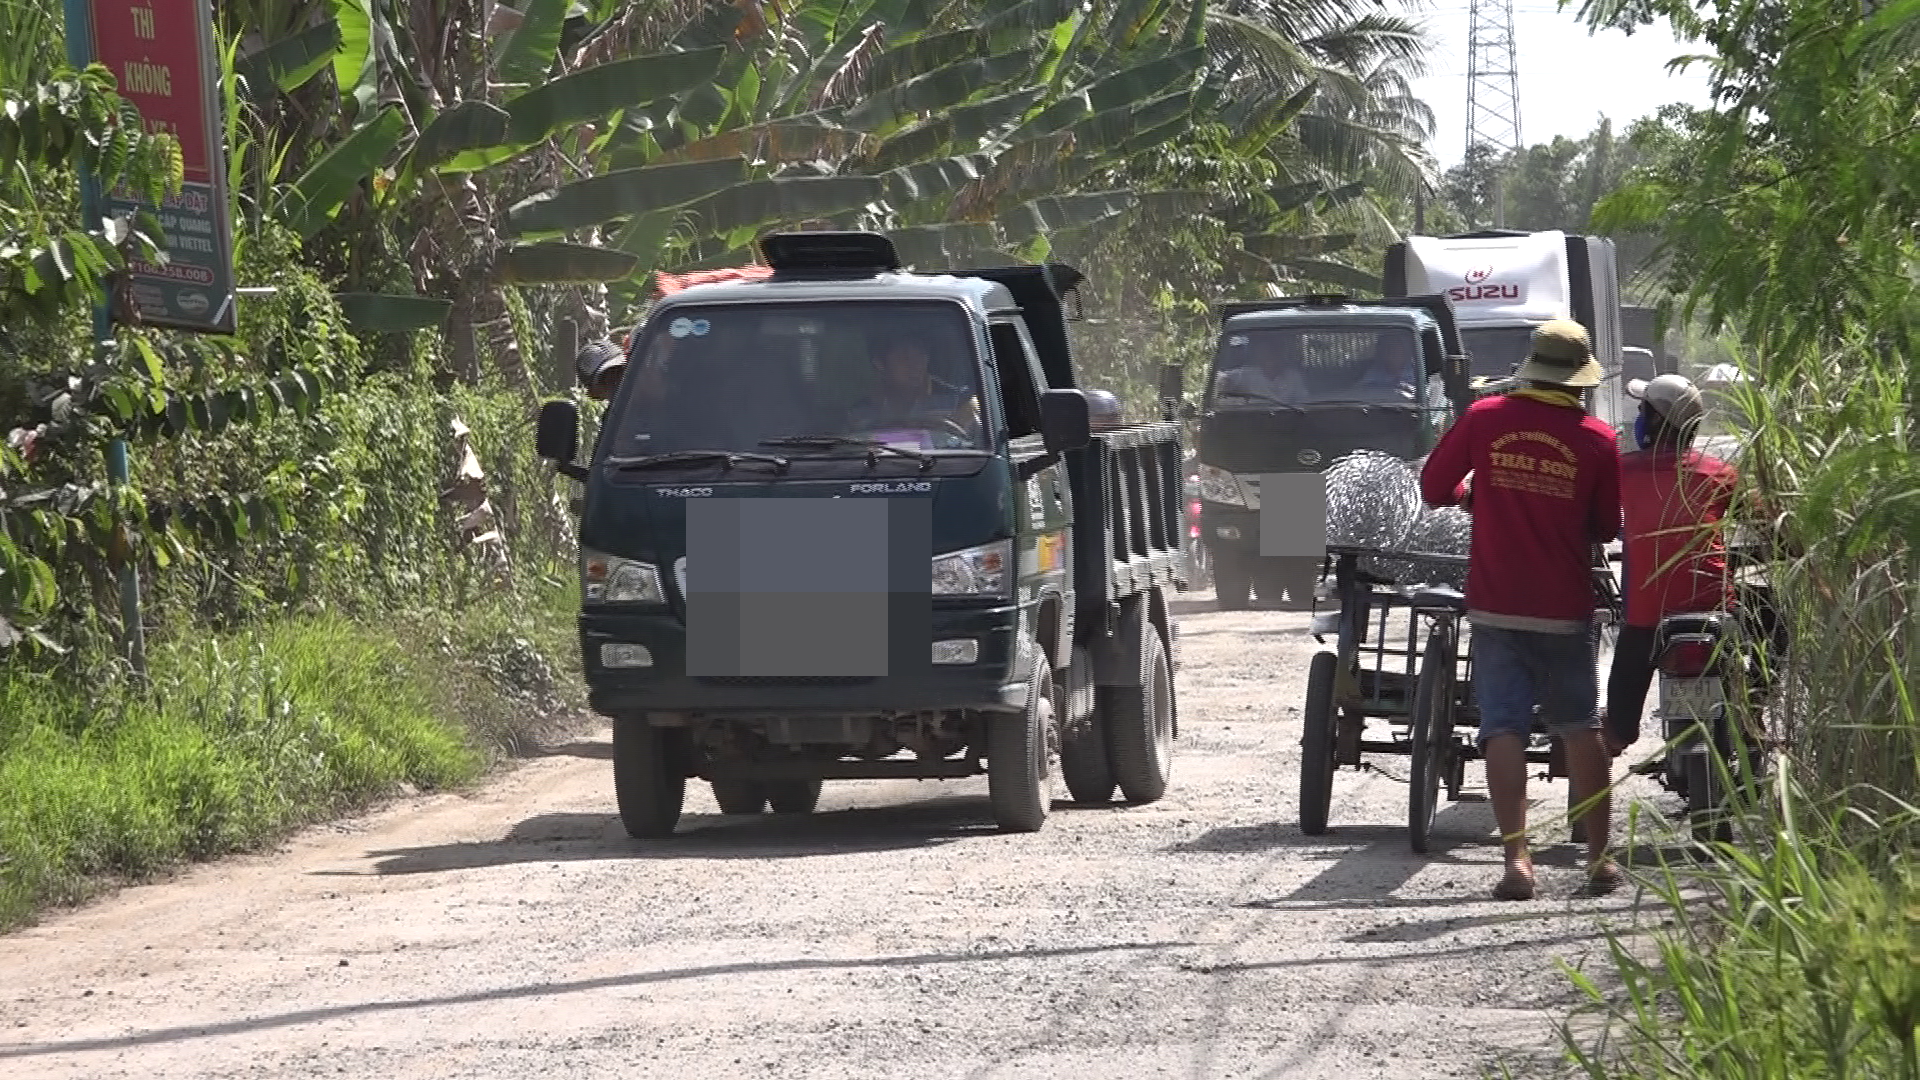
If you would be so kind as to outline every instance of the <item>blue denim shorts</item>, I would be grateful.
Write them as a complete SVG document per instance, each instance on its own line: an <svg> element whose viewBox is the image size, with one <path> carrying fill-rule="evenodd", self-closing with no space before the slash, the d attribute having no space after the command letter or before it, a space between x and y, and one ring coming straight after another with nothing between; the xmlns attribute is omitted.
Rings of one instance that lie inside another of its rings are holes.
<svg viewBox="0 0 1920 1080"><path fill-rule="evenodd" d="M1564 634L1517 630L1476 625L1471 629L1472 684L1480 717L1479 742L1482 747L1491 737L1512 733L1526 740L1534 730L1535 708L1538 704L1541 724L1549 734L1560 735L1599 728L1598 639L1597 625L1585 633Z"/></svg>

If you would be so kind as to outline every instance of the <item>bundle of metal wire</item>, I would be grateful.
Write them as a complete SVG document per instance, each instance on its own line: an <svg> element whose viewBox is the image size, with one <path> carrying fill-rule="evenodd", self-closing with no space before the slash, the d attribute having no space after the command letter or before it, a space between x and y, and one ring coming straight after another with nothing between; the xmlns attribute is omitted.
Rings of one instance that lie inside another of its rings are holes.
<svg viewBox="0 0 1920 1080"><path fill-rule="evenodd" d="M1410 463L1380 451L1362 450L1335 460L1326 473L1328 500L1327 536L1329 544L1368 547L1390 552L1466 555L1470 539L1470 518L1457 508L1427 509L1420 496L1418 475ZM1371 556L1361 558L1359 568L1400 585L1446 585L1463 588L1466 568L1421 559Z"/></svg>

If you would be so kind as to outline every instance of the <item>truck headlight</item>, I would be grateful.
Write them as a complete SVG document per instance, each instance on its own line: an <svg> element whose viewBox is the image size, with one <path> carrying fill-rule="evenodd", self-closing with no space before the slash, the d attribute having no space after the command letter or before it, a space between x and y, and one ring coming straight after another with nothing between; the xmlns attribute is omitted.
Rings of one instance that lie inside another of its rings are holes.
<svg viewBox="0 0 1920 1080"><path fill-rule="evenodd" d="M1228 471L1212 466L1201 464L1199 471L1199 486L1202 499L1219 504L1239 506L1249 509L1259 509L1258 491Z"/></svg>
<svg viewBox="0 0 1920 1080"><path fill-rule="evenodd" d="M1011 558L1011 540L1002 540L936 557L932 562L932 594L952 596L1007 596Z"/></svg>
<svg viewBox="0 0 1920 1080"><path fill-rule="evenodd" d="M583 549L581 555L583 599L588 603L665 604L665 597L658 568L651 564Z"/></svg>

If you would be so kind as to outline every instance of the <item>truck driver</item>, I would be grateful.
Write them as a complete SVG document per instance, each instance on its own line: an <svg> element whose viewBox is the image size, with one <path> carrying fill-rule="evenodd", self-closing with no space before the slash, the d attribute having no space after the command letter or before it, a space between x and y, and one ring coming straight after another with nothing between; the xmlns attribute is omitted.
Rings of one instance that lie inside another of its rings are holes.
<svg viewBox="0 0 1920 1080"><path fill-rule="evenodd" d="M923 340L902 334L882 340L878 357L879 390L870 401L852 411L853 424L867 431L896 426L958 434L970 439L980 430L981 420L977 396L962 390L948 387L932 376L930 349Z"/></svg>

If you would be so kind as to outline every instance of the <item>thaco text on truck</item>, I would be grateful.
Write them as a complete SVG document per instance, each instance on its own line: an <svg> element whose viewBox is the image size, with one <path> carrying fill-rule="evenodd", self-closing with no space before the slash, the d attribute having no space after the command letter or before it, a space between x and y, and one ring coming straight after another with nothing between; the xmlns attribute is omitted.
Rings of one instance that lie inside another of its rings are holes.
<svg viewBox="0 0 1920 1080"><path fill-rule="evenodd" d="M764 238L765 279L694 285L661 298L629 340L629 368L585 464L576 463L578 417L571 402L548 402L540 416L540 453L583 483L581 655L594 709L612 719L614 786L624 827L636 838L673 834L689 777L708 781L724 813L811 812L827 779L987 777L993 817L1004 831L1034 831L1047 818L1055 774L1078 801L1156 801L1167 789L1176 729L1172 592L1183 585L1179 425L1161 420L1094 432L1070 350L1063 297L1083 279L1067 265L1029 265L928 274L903 272L890 241L880 234L808 232Z"/></svg>
<svg viewBox="0 0 1920 1080"><path fill-rule="evenodd" d="M1387 297L1441 293L1451 302L1471 365L1470 375L1482 393L1500 390L1530 351L1533 328L1552 319L1574 319L1588 330L1596 357L1606 373L1605 381L1586 395L1589 411L1620 433L1630 427L1638 405L1625 394L1622 310L1615 244L1610 238L1546 231L1491 230L1446 236L1410 236L1389 246L1384 267L1384 290Z"/></svg>
<svg viewBox="0 0 1920 1080"><path fill-rule="evenodd" d="M1295 608L1310 607L1325 558L1326 492L1323 472L1338 458L1366 448L1413 461L1423 459L1468 399L1466 359L1448 300L1439 296L1359 300L1335 294L1222 304L1221 329L1201 409L1198 444L1202 531L1211 555L1214 588L1221 608L1246 608L1253 593L1270 602L1288 593Z"/></svg>

